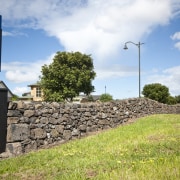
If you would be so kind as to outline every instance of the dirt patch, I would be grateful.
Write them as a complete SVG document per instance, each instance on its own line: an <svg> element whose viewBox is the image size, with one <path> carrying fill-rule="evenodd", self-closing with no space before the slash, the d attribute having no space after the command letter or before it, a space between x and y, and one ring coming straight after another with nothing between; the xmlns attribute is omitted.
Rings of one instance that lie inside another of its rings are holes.
<svg viewBox="0 0 180 180"><path fill-rule="evenodd" d="M157 142L162 141L168 138L164 135L160 135L156 134L158 135L152 135L147 137L148 140L150 141Z"/></svg>
<svg viewBox="0 0 180 180"><path fill-rule="evenodd" d="M94 170L90 169L88 171L87 169L86 175L87 179L92 179L96 177L98 173Z"/></svg>

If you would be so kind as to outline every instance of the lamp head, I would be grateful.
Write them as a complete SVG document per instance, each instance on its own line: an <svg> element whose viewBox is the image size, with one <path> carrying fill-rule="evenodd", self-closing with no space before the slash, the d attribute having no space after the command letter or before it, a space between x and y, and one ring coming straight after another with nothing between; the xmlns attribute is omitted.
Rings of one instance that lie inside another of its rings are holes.
<svg viewBox="0 0 180 180"><path fill-rule="evenodd" d="M127 50L128 48L126 44L124 46L124 50Z"/></svg>

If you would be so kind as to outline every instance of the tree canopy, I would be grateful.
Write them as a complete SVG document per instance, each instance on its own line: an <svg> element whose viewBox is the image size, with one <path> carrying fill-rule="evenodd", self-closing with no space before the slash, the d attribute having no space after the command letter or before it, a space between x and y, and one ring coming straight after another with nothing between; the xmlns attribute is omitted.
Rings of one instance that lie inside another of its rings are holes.
<svg viewBox="0 0 180 180"><path fill-rule="evenodd" d="M100 97L100 101L105 102L107 102L113 100L113 98L110 94L104 93L106 94L102 94Z"/></svg>
<svg viewBox="0 0 180 180"><path fill-rule="evenodd" d="M42 66L42 75L40 78L40 82L43 92L43 96L44 100L49 101L59 101L68 100L72 101L73 97L77 96L81 92L85 93L87 95L94 91L94 87L92 84L92 80L95 78L96 74L94 70L93 61L93 60L90 55L83 54L79 52L57 52L53 59L53 61L50 65L46 65Z"/></svg>
<svg viewBox="0 0 180 180"><path fill-rule="evenodd" d="M176 102L179 103L180 103L180 95L176 96L175 95Z"/></svg>
<svg viewBox="0 0 180 180"><path fill-rule="evenodd" d="M169 90L166 86L162 85L159 83L152 83L154 84L149 84L144 86L142 93L145 97L155 100L162 103L168 103L168 99L170 95Z"/></svg>

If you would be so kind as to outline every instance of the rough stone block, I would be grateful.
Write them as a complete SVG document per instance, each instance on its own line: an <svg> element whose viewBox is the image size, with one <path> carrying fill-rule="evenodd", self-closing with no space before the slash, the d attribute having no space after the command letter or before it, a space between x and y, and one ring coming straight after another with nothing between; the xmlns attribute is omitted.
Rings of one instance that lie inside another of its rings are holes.
<svg viewBox="0 0 180 180"><path fill-rule="evenodd" d="M58 124L58 119L54 118L51 117L49 120L50 123L55 125Z"/></svg>
<svg viewBox="0 0 180 180"><path fill-rule="evenodd" d="M72 136L79 136L80 133L79 130L74 128L72 132Z"/></svg>
<svg viewBox="0 0 180 180"><path fill-rule="evenodd" d="M24 112L24 116L27 117L32 117L35 113L35 111L33 110L25 110Z"/></svg>
<svg viewBox="0 0 180 180"><path fill-rule="evenodd" d="M9 102L8 107L9 110L15 110L17 107L17 103L13 102Z"/></svg>
<svg viewBox="0 0 180 180"><path fill-rule="evenodd" d="M8 143L6 146L6 152L16 155L19 155L23 153L23 150L20 142L16 142L18 143Z"/></svg>
<svg viewBox="0 0 180 180"><path fill-rule="evenodd" d="M26 124L12 124L8 126L7 131L7 142L13 142L22 141L29 138L30 134L30 130L28 125Z"/></svg>
<svg viewBox="0 0 180 180"><path fill-rule="evenodd" d="M99 120L98 124L103 125L109 125L111 123L107 120Z"/></svg>
<svg viewBox="0 0 180 180"><path fill-rule="evenodd" d="M64 139L66 140L70 140L72 136L71 131L72 130L64 130L63 135Z"/></svg>
<svg viewBox="0 0 180 180"><path fill-rule="evenodd" d="M80 131L86 131L87 126L85 125L80 125L79 128Z"/></svg>
<svg viewBox="0 0 180 180"><path fill-rule="evenodd" d="M18 117L22 116L21 112L18 110L8 110L7 116L10 117Z"/></svg>
<svg viewBox="0 0 180 180"><path fill-rule="evenodd" d="M19 122L19 118L17 117L9 117L7 118L7 122L8 126L10 124L17 124Z"/></svg>
<svg viewBox="0 0 180 180"><path fill-rule="evenodd" d="M26 108L26 106L24 102L22 101L18 101L17 103L17 107L18 109L22 109Z"/></svg>
<svg viewBox="0 0 180 180"><path fill-rule="evenodd" d="M29 145L28 143L24 148L24 152L27 153L33 150L36 150L37 148L37 142L36 141L32 141Z"/></svg>
<svg viewBox="0 0 180 180"><path fill-rule="evenodd" d="M31 134L32 137L33 135L34 139L42 139L46 138L46 134L47 135L45 130L44 130L41 128L35 128L37 129L32 129Z"/></svg>
<svg viewBox="0 0 180 180"><path fill-rule="evenodd" d="M41 117L40 120L41 123L44 124L48 124L49 120L47 117Z"/></svg>
<svg viewBox="0 0 180 180"><path fill-rule="evenodd" d="M64 126L62 125L56 125L55 128L60 134L63 134L64 128Z"/></svg>
<svg viewBox="0 0 180 180"><path fill-rule="evenodd" d="M56 129L52 129L51 133L50 134L52 138L57 138L59 135L58 131Z"/></svg>

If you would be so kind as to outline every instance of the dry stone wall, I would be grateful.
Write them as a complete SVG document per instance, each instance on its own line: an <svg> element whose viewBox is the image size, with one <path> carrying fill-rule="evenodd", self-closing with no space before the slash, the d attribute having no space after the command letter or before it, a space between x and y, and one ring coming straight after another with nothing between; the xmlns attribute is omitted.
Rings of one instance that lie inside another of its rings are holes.
<svg viewBox="0 0 180 180"><path fill-rule="evenodd" d="M57 143L62 143L74 139L80 138L89 134L89 133L115 127L133 118L137 118L145 116L152 114L171 113L180 113L180 106L171 106L159 103L155 101L149 99L143 98L137 98L133 99L130 99L118 101L114 101L106 103L90 103L78 104L58 103L54 102L50 103L46 102L41 102L37 103L33 102L25 102L21 101L17 102L9 102L7 125L8 123L7 132L7 137L6 152L1 154L0 157L11 156L18 155L24 153Z"/></svg>

